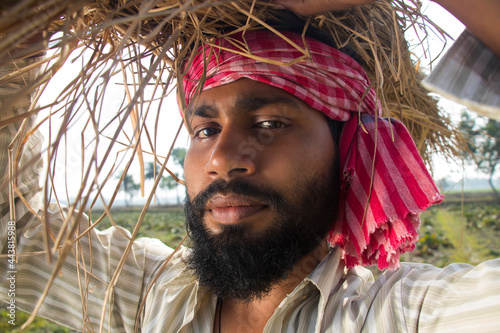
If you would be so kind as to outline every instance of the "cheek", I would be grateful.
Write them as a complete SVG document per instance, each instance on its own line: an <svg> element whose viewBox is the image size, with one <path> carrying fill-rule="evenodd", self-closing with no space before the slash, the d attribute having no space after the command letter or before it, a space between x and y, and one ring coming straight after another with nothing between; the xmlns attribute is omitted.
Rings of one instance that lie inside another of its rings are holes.
<svg viewBox="0 0 500 333"><path fill-rule="evenodd" d="M306 147L303 148L304 159L309 160L308 164L310 168L321 170L330 169L334 162L336 155L336 151L335 146L329 126L326 122L322 122L315 127L315 130L311 130L307 138L307 142L305 142Z"/></svg>
<svg viewBox="0 0 500 333"><path fill-rule="evenodd" d="M296 180L301 179L310 180L325 176L332 171L336 153L335 148L331 134L328 128L325 130L319 130L314 134L306 133L297 140L288 140L286 145L281 145L267 151L263 150L262 163L267 167L266 178L271 179L282 188L292 192L296 190L297 185ZM264 162L267 159L274 162L272 164Z"/></svg>
<svg viewBox="0 0 500 333"><path fill-rule="evenodd" d="M264 181L274 185L278 190L284 190L288 192L296 190L296 179L312 179L325 174L325 172L330 172L333 161L334 153L334 145L327 143L324 145L318 141L306 142L302 140L295 141L289 140L286 145L278 145L274 147L268 147L261 152L258 157L259 173Z"/></svg>
<svg viewBox="0 0 500 333"><path fill-rule="evenodd" d="M186 186L189 198L191 199L203 189L202 181L204 172L204 167L206 164L203 154L195 149L189 148L186 154L184 169L184 171Z"/></svg>

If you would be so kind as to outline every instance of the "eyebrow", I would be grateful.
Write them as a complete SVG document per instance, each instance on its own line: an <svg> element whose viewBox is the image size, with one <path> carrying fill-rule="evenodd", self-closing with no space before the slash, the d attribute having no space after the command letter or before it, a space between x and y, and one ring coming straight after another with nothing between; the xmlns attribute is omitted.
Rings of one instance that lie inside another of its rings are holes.
<svg viewBox="0 0 500 333"><path fill-rule="evenodd" d="M274 96L270 97L250 96L239 96L233 106L233 109L239 114L246 114L264 107L269 105L278 104L284 104L297 107L299 104L296 100L290 97L286 96ZM193 116L197 116L205 118L216 118L219 114L219 110L215 107L211 105L206 104L202 104L194 109L189 109L187 113L188 117Z"/></svg>

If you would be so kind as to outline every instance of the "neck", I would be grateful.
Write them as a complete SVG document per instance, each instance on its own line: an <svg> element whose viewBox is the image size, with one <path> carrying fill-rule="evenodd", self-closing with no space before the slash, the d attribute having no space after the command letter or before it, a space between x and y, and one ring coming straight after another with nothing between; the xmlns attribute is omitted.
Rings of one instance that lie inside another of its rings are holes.
<svg viewBox="0 0 500 333"><path fill-rule="evenodd" d="M249 302L245 301L230 299L224 299L221 310L220 322L216 326L220 325L220 330L214 331L227 332L262 332L265 326L270 318L284 298L294 290L317 266L328 253L329 249L326 241L322 241L318 247L300 260L294 267L291 273L280 283L274 286L269 293L260 298L253 300Z"/></svg>

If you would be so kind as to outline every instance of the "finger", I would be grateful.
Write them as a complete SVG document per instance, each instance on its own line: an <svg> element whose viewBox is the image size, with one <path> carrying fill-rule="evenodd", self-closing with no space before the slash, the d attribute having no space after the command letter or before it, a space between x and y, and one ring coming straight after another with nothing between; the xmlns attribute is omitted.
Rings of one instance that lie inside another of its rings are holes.
<svg viewBox="0 0 500 333"><path fill-rule="evenodd" d="M275 5L275 8L287 9L293 11L297 14L306 16L311 15L323 13L330 11L346 10L358 5L362 5L371 3L376 0L298 0L300 1L292 0L276 0L272 3Z"/></svg>

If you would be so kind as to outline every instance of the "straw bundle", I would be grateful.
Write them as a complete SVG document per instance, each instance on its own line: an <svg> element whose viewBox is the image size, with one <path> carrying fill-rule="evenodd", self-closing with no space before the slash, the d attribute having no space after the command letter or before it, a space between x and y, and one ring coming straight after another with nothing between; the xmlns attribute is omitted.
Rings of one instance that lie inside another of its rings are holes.
<svg viewBox="0 0 500 333"><path fill-rule="evenodd" d="M269 28L265 22L283 20L283 12L272 9L267 2L253 1L137 1L114 0L106 1L84 0L79 1L59 0L46 1L27 0L18 2L3 2L2 7L2 19L0 25L0 63L9 62L9 49L18 46L38 30L62 31L63 35L54 47L60 49L66 56L80 47L93 48L96 53L95 58L85 70L87 74L104 63L112 62L120 52L134 44L142 45L162 59L163 63L157 62L154 68L150 66L145 72L153 73L161 68L168 71L175 77L180 78L179 64L186 60L190 52L210 37L221 37L228 27L237 30ZM428 158L430 151L436 150L451 156L457 155L457 147L462 147L462 143L457 144L458 136L451 128L448 119L437 108L435 102L419 84L420 77L410 56L409 46L403 35L405 29L431 27L444 38L446 34L421 15L419 0L405 1L380 1L368 6L360 6L349 11L326 14L311 18L304 28L315 27L330 34L339 48L347 45L354 49L363 61L365 69L374 83L385 107L387 114L403 120L411 132L424 157ZM53 64L54 70L61 64ZM110 47L109 51L104 51L105 46ZM28 50L36 49L32 44Z"/></svg>
<svg viewBox="0 0 500 333"><path fill-rule="evenodd" d="M288 16L263 1L125 0L4 0L0 5L0 66L12 64L15 59L24 59L38 54L48 47L50 51L46 57L27 61L28 66L0 79L0 84L7 84L33 67L40 66L42 71L35 81L29 83L1 107L6 108L28 92L38 88L40 93L47 93L47 85L65 62L81 63L80 68L51 103L34 104L22 114L8 117L0 114L0 126L24 119L36 113L47 115L40 119L40 123L48 123L55 134L48 139L50 144L46 152L48 163L45 185L50 188L55 174L58 151L69 149L66 140L77 118L84 119L85 126L81 130L81 146L91 150L81 155L81 188L73 195L66 194L71 209L68 215L79 221L82 213L72 209L91 207L99 200L104 201L101 196L103 190L117 172L120 162L124 168L110 201L105 203L106 213L112 220L110 209L128 170L136 158L143 167L144 154L149 155L164 167L159 170L140 219L132 233L133 240L136 236L147 209L152 200L173 146L164 153L159 153L160 147L156 140L159 129L163 126L159 120L164 96L173 91L177 82L183 79L182 64L189 62L192 51L216 37L224 38L236 31L251 29L273 29L268 23L286 20ZM431 153L437 151L449 157L458 156L461 148L465 146L462 138L452 126L448 117L439 110L437 103L418 82L421 78L403 34L406 29L428 29L446 38L446 34L420 13L421 3L417 0L381 0L371 5L357 7L345 12L330 13L304 19L304 31L312 27L327 33L339 48L348 46L356 52L369 76L381 100L386 114L401 120L406 124L424 157L429 161ZM58 249L67 254L70 244L64 239L78 239L77 228L70 228L67 232L52 236L52 246L47 245L47 253L54 253ZM106 111L106 91L111 91L115 77L120 78L123 96L115 98L116 109ZM46 202L60 197L48 189L46 196ZM43 39L37 36L38 31L45 31ZM102 216L95 220L93 227L102 220ZM112 160L115 147L120 150ZM132 130L127 131L126 126L132 123ZM59 264L66 257L61 254ZM111 167L105 168L108 159ZM131 151L125 156L122 151ZM114 279L121 273L117 270Z"/></svg>

